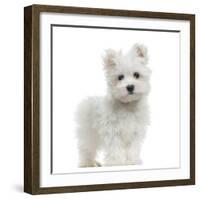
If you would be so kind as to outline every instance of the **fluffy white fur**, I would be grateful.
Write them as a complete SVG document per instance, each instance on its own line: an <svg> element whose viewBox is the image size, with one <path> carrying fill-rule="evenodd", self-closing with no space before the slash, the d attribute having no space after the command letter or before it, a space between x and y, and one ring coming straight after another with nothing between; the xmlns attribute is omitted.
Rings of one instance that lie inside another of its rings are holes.
<svg viewBox="0 0 200 200"><path fill-rule="evenodd" d="M148 56L146 47L142 45L136 44L125 55L121 51L117 51L110 49L106 51L103 60L108 89L106 97L90 97L82 101L79 106L77 112L77 134L79 154L79 163L80 167L104 166L127 165L133 165L141 163L140 153L146 130L149 120L148 113L147 98L150 88L149 82L151 71L147 66ZM104 155L103 162L99 164L96 160L97 153L103 149ZM133 91L130 91L126 88L132 86Z"/></svg>

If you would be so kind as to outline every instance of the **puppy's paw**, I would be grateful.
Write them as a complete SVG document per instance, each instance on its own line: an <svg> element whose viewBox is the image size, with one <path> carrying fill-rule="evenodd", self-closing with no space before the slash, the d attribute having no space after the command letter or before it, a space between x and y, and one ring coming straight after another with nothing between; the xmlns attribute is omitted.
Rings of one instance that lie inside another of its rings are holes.
<svg viewBox="0 0 200 200"><path fill-rule="evenodd" d="M100 162L96 161L95 162L95 166L97 167L101 167L102 166Z"/></svg>
<svg viewBox="0 0 200 200"><path fill-rule="evenodd" d="M144 162L140 159L136 159L132 160L128 160L126 163L128 165L142 165L143 163Z"/></svg>
<svg viewBox="0 0 200 200"><path fill-rule="evenodd" d="M134 161L133 164L136 165L142 165L143 163L144 162L140 159L138 159Z"/></svg>
<svg viewBox="0 0 200 200"><path fill-rule="evenodd" d="M94 161L85 163L81 163L80 162L79 167L101 167L101 164L97 161L96 160Z"/></svg>

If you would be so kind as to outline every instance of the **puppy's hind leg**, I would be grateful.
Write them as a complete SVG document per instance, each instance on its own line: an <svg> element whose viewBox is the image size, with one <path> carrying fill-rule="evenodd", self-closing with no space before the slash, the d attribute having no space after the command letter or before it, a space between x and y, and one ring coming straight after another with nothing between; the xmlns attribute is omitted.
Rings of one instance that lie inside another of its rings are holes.
<svg viewBox="0 0 200 200"><path fill-rule="evenodd" d="M96 157L98 145L97 137L93 136L96 134L93 134L90 132L85 133L86 130L82 130L81 134L79 131L79 137L80 135L83 136L78 138L78 142L79 160L79 167L94 167L98 166L96 161Z"/></svg>

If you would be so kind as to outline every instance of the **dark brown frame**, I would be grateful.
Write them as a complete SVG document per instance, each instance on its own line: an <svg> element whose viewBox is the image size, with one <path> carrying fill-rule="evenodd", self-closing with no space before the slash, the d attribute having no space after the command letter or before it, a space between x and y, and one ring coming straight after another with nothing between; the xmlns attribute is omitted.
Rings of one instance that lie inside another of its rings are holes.
<svg viewBox="0 0 200 200"><path fill-rule="evenodd" d="M31 194L61 193L66 192L74 192L89 191L136 188L158 187L165 186L188 185L195 184L195 15L189 14L185 14L142 11L119 10L103 9L91 8L69 7L58 6L40 5L33 5L24 8L24 191ZM39 183L40 171L39 167L40 159L39 139L40 115L40 106L39 99L40 83L39 79L40 69L39 60L40 62L39 43L40 45L39 28L40 23L39 18L41 12L67 13L86 14L92 15L111 16L139 17L146 18L184 20L188 20L190 23L190 179L177 180L141 182L109 184L91 185L77 186L55 187L41 188Z"/></svg>

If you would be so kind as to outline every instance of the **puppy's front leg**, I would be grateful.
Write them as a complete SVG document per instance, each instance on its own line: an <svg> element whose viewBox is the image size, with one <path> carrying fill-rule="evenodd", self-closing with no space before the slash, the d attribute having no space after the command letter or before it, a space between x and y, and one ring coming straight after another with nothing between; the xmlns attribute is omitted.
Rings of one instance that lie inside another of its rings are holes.
<svg viewBox="0 0 200 200"><path fill-rule="evenodd" d="M107 145L105 149L105 153L104 164L102 165L107 166L115 166L124 165L126 161L126 152L120 139L121 138L115 137L107 144Z"/></svg>
<svg viewBox="0 0 200 200"><path fill-rule="evenodd" d="M127 156L126 164L129 165L137 165L142 164L141 155L140 156L141 152L142 141L138 139L135 139L135 140L131 142L128 146L126 150Z"/></svg>

